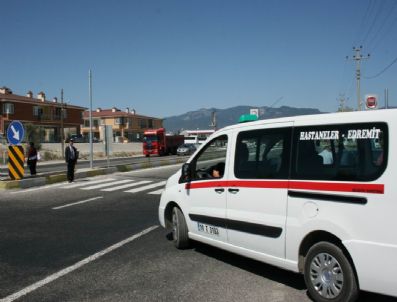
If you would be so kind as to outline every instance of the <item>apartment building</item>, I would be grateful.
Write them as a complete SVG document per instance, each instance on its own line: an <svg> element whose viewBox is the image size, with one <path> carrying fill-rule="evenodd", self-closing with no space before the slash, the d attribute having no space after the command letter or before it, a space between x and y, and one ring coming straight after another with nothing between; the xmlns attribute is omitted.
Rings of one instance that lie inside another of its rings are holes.
<svg viewBox="0 0 397 302"><path fill-rule="evenodd" d="M14 94L11 89L3 86L0 90L0 134L5 136L9 123L14 120L19 120L24 124L25 128L36 129L40 135L40 142L60 142L61 138L61 128L64 132L64 138L74 134L79 134L81 125L83 122L83 113L86 108L69 104L61 104L55 97L51 100L46 100L46 96L44 92L38 92L37 97L33 97L33 93L30 91L24 96Z"/></svg>
<svg viewBox="0 0 397 302"><path fill-rule="evenodd" d="M163 127L163 121L162 119L146 116L136 114L135 110L131 110L128 108L124 111L114 107L110 109L104 109L98 108L94 111L92 111L92 127L93 137L99 140L104 140L105 135L103 125L111 126L113 131L113 137L115 142L124 142L141 141L143 137L143 131L150 129L154 129ZM81 128L81 132L84 137L88 137L90 132L89 121L89 111L85 111L83 115L84 123Z"/></svg>

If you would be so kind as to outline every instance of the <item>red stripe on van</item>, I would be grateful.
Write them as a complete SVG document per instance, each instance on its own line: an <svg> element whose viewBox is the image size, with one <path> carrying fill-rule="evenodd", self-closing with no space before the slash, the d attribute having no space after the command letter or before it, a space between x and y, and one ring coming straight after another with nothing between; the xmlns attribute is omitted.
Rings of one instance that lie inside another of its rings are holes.
<svg viewBox="0 0 397 302"><path fill-rule="evenodd" d="M308 182L290 181L289 189L300 189L322 191L350 192L367 193L380 194L384 194L384 184L374 184L352 183L347 183L313 182Z"/></svg>
<svg viewBox="0 0 397 302"><path fill-rule="evenodd" d="M229 182L230 181L198 181L200 182L186 183L185 185L185 189L196 189L202 188L221 187L227 187Z"/></svg>
<svg viewBox="0 0 397 302"><path fill-rule="evenodd" d="M347 183L323 182L297 181L247 181L237 180L227 181L222 180L218 181L202 181L185 184L185 189L194 189L218 187L233 187L256 188L285 189L293 189L308 190L323 191L346 192L366 193L379 194L384 194L384 185L382 184Z"/></svg>

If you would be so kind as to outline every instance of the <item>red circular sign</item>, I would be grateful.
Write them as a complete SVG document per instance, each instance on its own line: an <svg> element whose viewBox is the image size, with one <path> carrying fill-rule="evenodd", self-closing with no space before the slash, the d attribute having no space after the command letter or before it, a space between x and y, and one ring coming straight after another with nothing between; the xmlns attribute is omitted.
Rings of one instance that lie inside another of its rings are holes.
<svg viewBox="0 0 397 302"><path fill-rule="evenodd" d="M366 100L366 104L367 108L376 108L377 106L377 98L374 96L368 96Z"/></svg>

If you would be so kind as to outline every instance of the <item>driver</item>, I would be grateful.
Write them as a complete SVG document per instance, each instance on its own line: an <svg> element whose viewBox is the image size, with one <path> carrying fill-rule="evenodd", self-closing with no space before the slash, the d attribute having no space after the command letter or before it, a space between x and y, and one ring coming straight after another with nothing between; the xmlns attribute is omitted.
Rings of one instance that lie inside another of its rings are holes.
<svg viewBox="0 0 397 302"><path fill-rule="evenodd" d="M222 178L223 176L225 167L225 163L221 162L212 167L211 176L214 178Z"/></svg>

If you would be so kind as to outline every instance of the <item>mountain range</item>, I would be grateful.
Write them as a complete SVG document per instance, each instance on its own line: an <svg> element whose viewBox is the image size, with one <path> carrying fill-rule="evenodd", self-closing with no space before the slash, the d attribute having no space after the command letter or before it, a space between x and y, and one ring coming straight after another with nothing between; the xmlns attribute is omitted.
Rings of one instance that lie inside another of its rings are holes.
<svg viewBox="0 0 397 302"><path fill-rule="evenodd" d="M271 107L237 106L232 108L222 109L211 108L205 109L201 109L176 116L166 117L164 120L163 124L167 131L174 132L178 132L184 130L194 130L198 129L203 130L208 129L212 129L211 124L213 112L216 114L216 123L218 129L237 123L240 116L244 114L249 114L251 108L259 108L260 119L265 119L291 116L324 113L317 109L309 108L299 108L284 106L277 108Z"/></svg>

